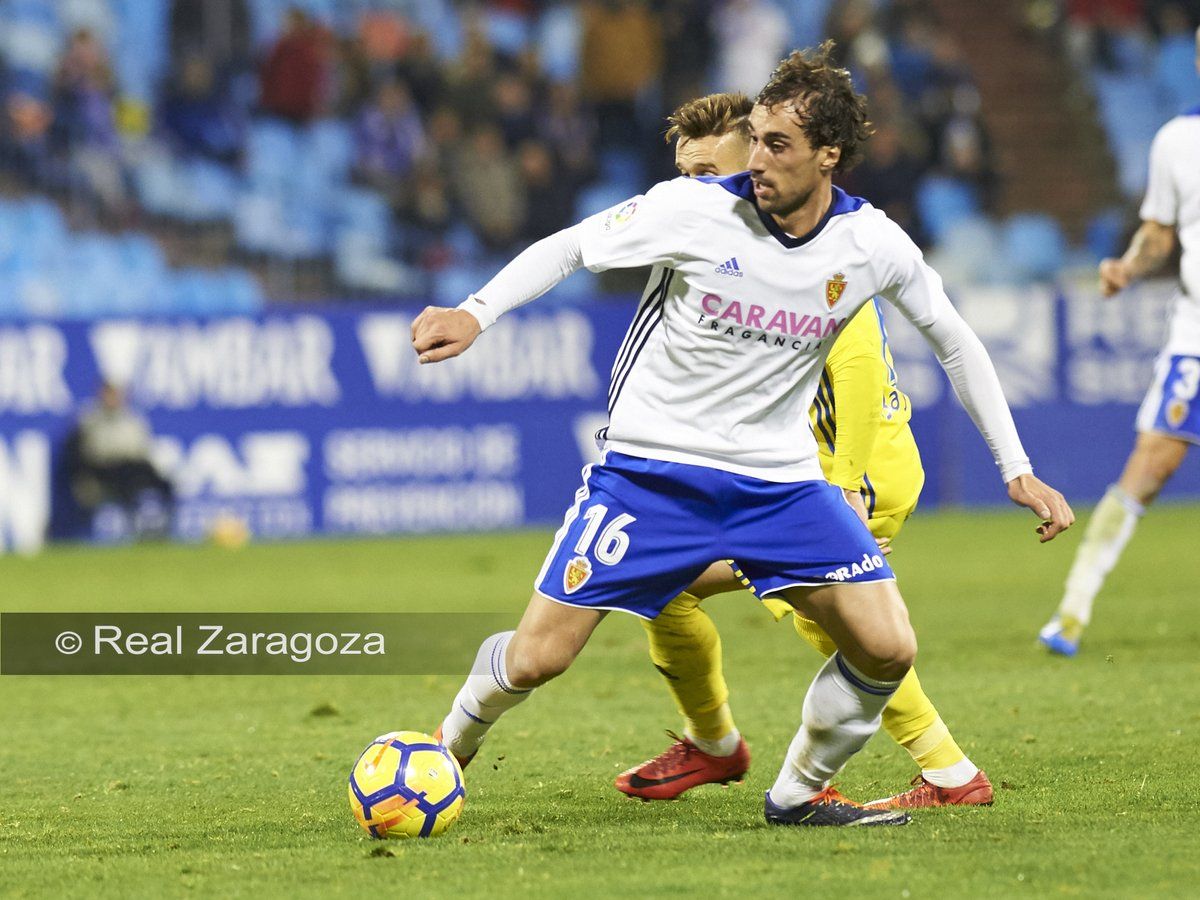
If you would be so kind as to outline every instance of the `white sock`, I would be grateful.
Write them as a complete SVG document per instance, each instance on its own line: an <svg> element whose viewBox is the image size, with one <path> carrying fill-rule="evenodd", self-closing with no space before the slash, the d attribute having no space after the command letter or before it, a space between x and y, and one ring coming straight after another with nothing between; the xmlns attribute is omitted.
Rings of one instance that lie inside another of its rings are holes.
<svg viewBox="0 0 1200 900"><path fill-rule="evenodd" d="M769 793L771 801L780 807L794 807L809 800L827 786L854 753L858 752L879 728L882 711L901 682L872 679L851 666L836 652L820 670L810 687L804 702L802 725L791 743L779 776Z"/></svg>
<svg viewBox="0 0 1200 900"><path fill-rule="evenodd" d="M1060 618L1070 617L1085 626L1090 622L1094 599L1132 536L1138 521L1146 509L1127 495L1114 484L1107 491L1093 513L1067 579L1065 594L1059 606Z"/></svg>
<svg viewBox="0 0 1200 900"><path fill-rule="evenodd" d="M962 760L950 766L936 769L922 769L922 777L930 783L943 788L954 788L964 786L975 777L979 770L965 755Z"/></svg>
<svg viewBox="0 0 1200 900"><path fill-rule="evenodd" d="M708 739L698 738L685 730L685 737L706 754L717 757L729 757L737 750L741 740L740 732L735 728L728 734L718 739Z"/></svg>
<svg viewBox="0 0 1200 900"><path fill-rule="evenodd" d="M477 751L490 728L502 714L527 699L533 689L520 690L513 687L506 676L505 652L509 642L515 632L509 631L489 636L482 644L466 681L456 697L452 708L443 721L442 734L444 745L459 756L469 756Z"/></svg>

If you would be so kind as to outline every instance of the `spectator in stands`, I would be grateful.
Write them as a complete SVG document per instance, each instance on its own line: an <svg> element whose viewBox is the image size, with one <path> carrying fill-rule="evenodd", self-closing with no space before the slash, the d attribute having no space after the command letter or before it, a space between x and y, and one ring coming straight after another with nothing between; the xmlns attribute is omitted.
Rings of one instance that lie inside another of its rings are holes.
<svg viewBox="0 0 1200 900"><path fill-rule="evenodd" d="M456 166L453 174L458 201L475 231L489 249L496 250L508 249L519 234L526 217L525 190L517 163L506 149L501 131L495 125L485 124L477 127L469 139L469 155L467 164Z"/></svg>
<svg viewBox="0 0 1200 900"><path fill-rule="evenodd" d="M356 168L358 176L399 205L403 199L409 176L418 158L426 152L425 132L407 86L397 80L389 80L380 85L372 102L361 112L356 129Z"/></svg>
<svg viewBox="0 0 1200 900"><path fill-rule="evenodd" d="M410 85L414 100L425 116L440 102L444 86L444 77L442 68L435 55L433 44L426 32L415 32L396 66L396 77Z"/></svg>
<svg viewBox="0 0 1200 900"><path fill-rule="evenodd" d="M448 69L446 83L446 99L465 122L476 123L493 119L492 90L496 75L496 66L493 49L484 34L477 29L473 28L468 31L466 42L460 58Z"/></svg>
<svg viewBox="0 0 1200 900"><path fill-rule="evenodd" d="M972 187L978 199L981 209L990 212L994 211L998 180L996 172L991 162L989 150L984 133L975 121L965 118L959 118L952 121L946 128L943 136L940 168L944 174Z"/></svg>
<svg viewBox="0 0 1200 900"><path fill-rule="evenodd" d="M517 157L527 202L527 212L521 236L524 241L532 242L572 225L574 200L573 191L565 190L553 156L548 147L540 141L527 140L518 147Z"/></svg>
<svg viewBox="0 0 1200 900"><path fill-rule="evenodd" d="M716 51L711 23L716 0L662 0L660 4L664 54L668 62L663 71L663 95L662 108L673 111L682 103L705 93L709 67Z"/></svg>
<svg viewBox="0 0 1200 900"><path fill-rule="evenodd" d="M657 127L657 120L652 128L643 127L638 112L638 100L656 83L664 64L661 28L657 18L645 2L638 0L604 0L583 7L583 24L581 82L583 95L595 108L599 124L599 140L602 146L646 146ZM654 154L659 149L651 144Z"/></svg>
<svg viewBox="0 0 1200 900"><path fill-rule="evenodd" d="M49 147L49 132L54 118L50 105L34 94L18 88L9 91L4 102L4 114L0 122L0 162L19 176L39 182L48 176L46 169L50 162Z"/></svg>
<svg viewBox="0 0 1200 900"><path fill-rule="evenodd" d="M598 127L594 116L581 105L577 89L570 83L561 83L550 86L538 123L538 135L550 147L557 161L566 185L574 191L592 179L596 172L595 146Z"/></svg>
<svg viewBox="0 0 1200 900"><path fill-rule="evenodd" d="M205 59L215 72L224 73L249 71L252 63L251 34L251 20L247 0L205 0L199 3L194 0L171 0L169 17L169 55L172 60L180 60L192 55L199 55Z"/></svg>
<svg viewBox="0 0 1200 900"><path fill-rule="evenodd" d="M339 118L354 119L371 97L373 76L371 66L360 40L356 37L343 37L335 42L336 65L332 69L332 84L331 88L332 110Z"/></svg>
<svg viewBox="0 0 1200 900"><path fill-rule="evenodd" d="M104 383L98 393L98 403L85 411L68 443L67 460L73 495L84 509L93 511L106 502L117 503L137 522L139 511L148 500L147 494L156 500L161 514L148 527L155 532L167 533L175 496L173 485L157 469L151 459L152 434L147 420L127 405L124 393L116 384Z"/></svg>
<svg viewBox="0 0 1200 900"><path fill-rule="evenodd" d="M889 122L879 122L867 146L867 155L863 162L846 175L845 186L851 193L859 194L884 212L920 243L920 229L916 228L914 194L920 171L917 163L906 150L900 130Z"/></svg>
<svg viewBox="0 0 1200 900"><path fill-rule="evenodd" d="M301 9L294 7L288 11L286 30L269 52L260 72L260 103L265 112L295 124L302 125L309 123L322 112L330 84L330 56L328 34Z"/></svg>
<svg viewBox="0 0 1200 900"><path fill-rule="evenodd" d="M218 87L212 68L207 59L195 52L185 57L179 67L174 83L164 99L161 117L162 127L172 141L176 152L185 155L195 154L224 162L232 162L239 154L242 143L241 122L226 93Z"/></svg>
<svg viewBox="0 0 1200 900"><path fill-rule="evenodd" d="M511 148L533 137L535 133L535 120L533 106L533 86L517 72L502 74L496 82L493 91L494 105L497 122L504 136L506 144Z"/></svg>
<svg viewBox="0 0 1200 900"><path fill-rule="evenodd" d="M73 34L60 62L55 76L53 133L59 146L67 156L73 181L99 202L106 211L121 214L127 211L129 200L124 171L119 157L120 149L113 113L114 82L106 51L90 30L80 29Z"/></svg>

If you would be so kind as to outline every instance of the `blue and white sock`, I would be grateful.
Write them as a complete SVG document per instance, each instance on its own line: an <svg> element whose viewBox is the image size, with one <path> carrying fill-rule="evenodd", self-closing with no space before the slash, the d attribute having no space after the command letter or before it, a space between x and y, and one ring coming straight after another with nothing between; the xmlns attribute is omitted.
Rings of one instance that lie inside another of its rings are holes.
<svg viewBox="0 0 1200 900"><path fill-rule="evenodd" d="M505 663L505 654L508 644L515 632L509 631L489 636L482 644L466 681L456 697L452 708L442 723L443 743L456 755L464 757L475 754L490 728L502 714L527 699L533 689L516 689L508 680Z"/></svg>
<svg viewBox="0 0 1200 900"><path fill-rule="evenodd" d="M851 757L862 748L880 726L882 712L901 681L883 681L867 676L850 665L839 653L834 653L818 673L804 699L802 724L791 744L777 780L769 793L771 801L781 807L794 807L808 801L825 788Z"/></svg>

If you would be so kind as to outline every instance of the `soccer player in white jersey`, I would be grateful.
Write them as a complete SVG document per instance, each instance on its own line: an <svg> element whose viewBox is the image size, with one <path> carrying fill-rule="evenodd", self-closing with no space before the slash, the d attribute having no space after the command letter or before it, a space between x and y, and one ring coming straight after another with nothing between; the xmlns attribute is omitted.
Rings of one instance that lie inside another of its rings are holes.
<svg viewBox="0 0 1200 900"><path fill-rule="evenodd" d="M841 490L823 480L808 416L827 352L842 325L876 294L893 303L925 334L991 449L1011 498L1039 515L1041 541L1051 540L1074 520L1065 499L1033 475L986 351L953 307L914 243L880 211L832 186L833 172L855 160L868 133L864 98L854 93L848 73L831 64L829 43L818 52L794 53L780 65L752 109L749 171L724 179L676 179L534 244L457 309L427 308L413 324L413 344L423 364L458 356L503 312L534 299L586 264L591 270L649 265L656 267L613 368L603 462L584 469L583 483L556 536L518 629L487 638L439 731L447 747L467 763L499 717L569 666L607 611L617 609L651 619L715 559L734 559L759 596L780 597L824 628L839 648L808 687L801 726L764 804L767 821L782 825L877 825L906 823L906 813L863 808L831 788L831 780L879 727L881 711L916 658L916 641L890 567Z"/></svg>
<svg viewBox="0 0 1200 900"><path fill-rule="evenodd" d="M1099 269L1101 292L1110 298L1135 280L1160 268L1174 250L1177 231L1182 250L1180 289L1175 301L1167 342L1155 365L1154 379L1136 416L1136 443L1116 484L1110 486L1095 510L1078 549L1057 612L1040 633L1039 640L1053 653L1075 656L1084 627L1090 622L1094 600L1133 534L1138 521L1182 463L1190 445L1200 443L1200 237L1200 110L1199 106L1167 122L1157 133L1151 148L1147 191L1140 210L1141 224L1122 258L1102 260ZM1196 67L1200 73L1200 29L1196 36Z"/></svg>

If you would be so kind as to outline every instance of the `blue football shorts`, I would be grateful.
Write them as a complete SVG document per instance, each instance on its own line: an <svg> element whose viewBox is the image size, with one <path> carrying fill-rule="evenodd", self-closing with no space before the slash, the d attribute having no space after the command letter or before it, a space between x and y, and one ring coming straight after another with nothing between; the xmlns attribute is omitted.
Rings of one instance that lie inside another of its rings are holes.
<svg viewBox="0 0 1200 900"><path fill-rule="evenodd" d="M1153 432L1200 444L1200 399L1196 396L1200 388L1200 358L1192 356L1175 355L1161 357L1156 361L1154 379L1139 410L1136 421L1136 430L1140 432Z"/></svg>
<svg viewBox="0 0 1200 900"><path fill-rule="evenodd" d="M788 483L771 482L708 467L651 460L608 451L602 463L584 467L583 480L534 584L537 591L552 600L580 607L625 611L651 620L713 561L731 560L759 599L793 586L890 580L895 577L866 526L845 500L841 489L820 480Z"/></svg>

